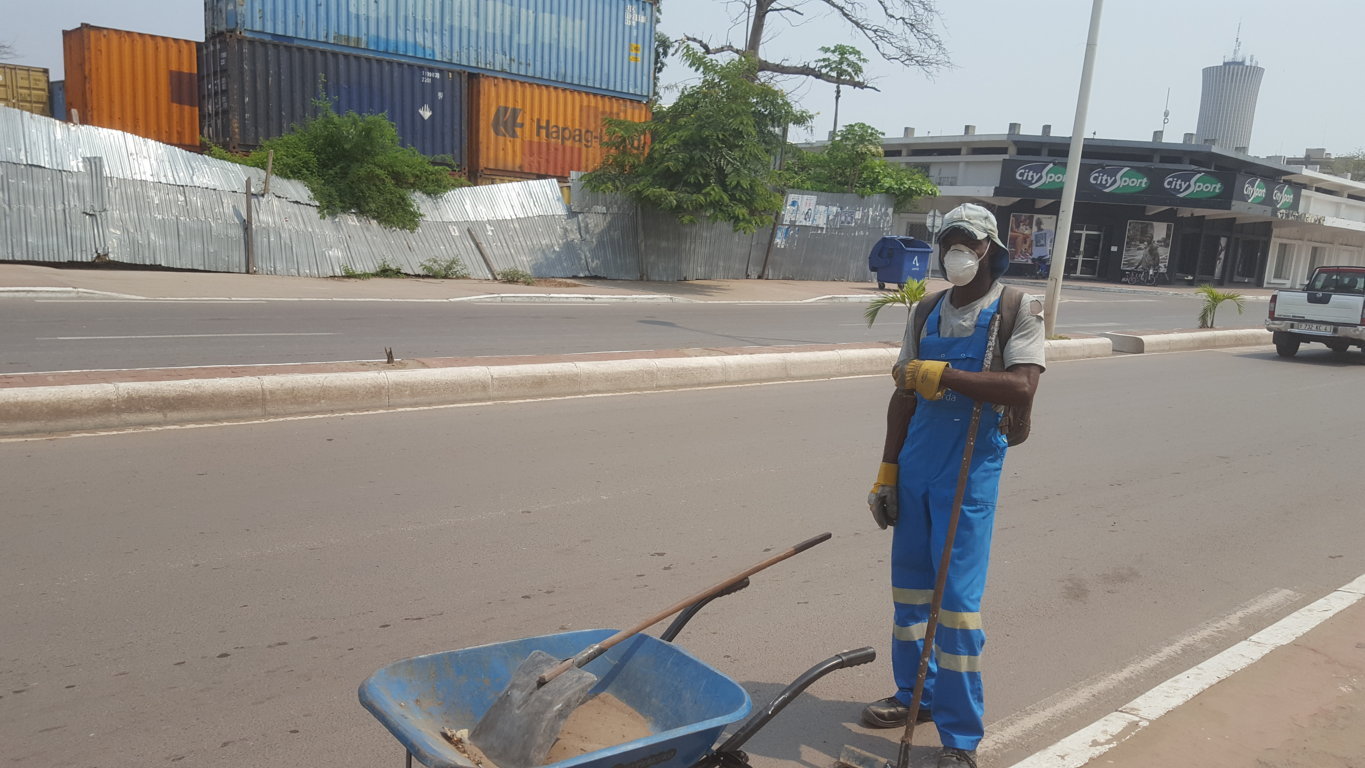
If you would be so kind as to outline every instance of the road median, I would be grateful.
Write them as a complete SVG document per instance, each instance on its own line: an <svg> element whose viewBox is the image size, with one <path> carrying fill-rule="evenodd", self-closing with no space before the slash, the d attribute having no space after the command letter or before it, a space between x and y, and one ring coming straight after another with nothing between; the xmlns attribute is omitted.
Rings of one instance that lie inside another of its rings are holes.
<svg viewBox="0 0 1365 768"><path fill-rule="evenodd" d="M603 353L535 358L478 358L398 361L393 366L372 362L206 369L166 369L129 372L113 371L0 377L0 436L15 437L108 431L440 406L814 380L888 374L899 352L896 343L877 343L779 348L696 349L630 353ZM1111 341L1107 337L1048 341L1048 359L1053 362L1111 355Z"/></svg>

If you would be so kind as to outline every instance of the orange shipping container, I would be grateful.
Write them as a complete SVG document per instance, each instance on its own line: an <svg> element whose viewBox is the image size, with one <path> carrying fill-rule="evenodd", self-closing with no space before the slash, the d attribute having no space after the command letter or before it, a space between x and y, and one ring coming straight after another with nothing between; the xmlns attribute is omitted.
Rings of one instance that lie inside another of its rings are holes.
<svg viewBox="0 0 1365 768"><path fill-rule="evenodd" d="M49 74L48 69L8 64L0 64L0 105L16 108L36 114L49 116Z"/></svg>
<svg viewBox="0 0 1365 768"><path fill-rule="evenodd" d="M603 157L602 142L605 117L643 121L650 119L650 108L643 103L578 91L487 76L472 77L470 172L475 181L489 177L555 177L566 179L572 171L590 171L600 165Z"/></svg>
<svg viewBox="0 0 1365 768"><path fill-rule="evenodd" d="M120 130L165 143L192 149L199 148L198 69L197 42L99 27L83 24L79 28L63 31L66 92L69 118L87 124Z"/></svg>

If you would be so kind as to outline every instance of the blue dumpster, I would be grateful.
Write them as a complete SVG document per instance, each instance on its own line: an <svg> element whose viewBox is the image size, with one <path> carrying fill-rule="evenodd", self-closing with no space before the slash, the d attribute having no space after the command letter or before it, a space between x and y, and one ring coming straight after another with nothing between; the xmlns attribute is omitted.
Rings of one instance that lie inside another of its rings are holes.
<svg viewBox="0 0 1365 768"><path fill-rule="evenodd" d="M869 269L876 273L878 288L885 288L887 283L894 283L898 288L913 280L923 280L927 275L933 247L921 240L909 237L888 236L880 239L874 246L869 256Z"/></svg>

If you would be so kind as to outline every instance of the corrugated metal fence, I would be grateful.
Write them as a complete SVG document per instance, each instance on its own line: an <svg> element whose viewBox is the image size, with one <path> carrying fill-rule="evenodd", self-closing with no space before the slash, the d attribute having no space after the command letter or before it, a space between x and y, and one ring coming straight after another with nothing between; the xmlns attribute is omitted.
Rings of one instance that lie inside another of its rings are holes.
<svg viewBox="0 0 1365 768"><path fill-rule="evenodd" d="M758 277L815 280L868 280L867 256L877 238L890 232L892 208L889 198L792 192L777 227L742 236L723 224L680 225L672 215L642 210L626 200L574 190L574 206L565 206L555 181L534 181L459 189L438 198L418 197L423 219L416 232L394 231L349 214L322 219L307 189L298 182L273 177L268 194L262 194L264 171L208 158L117 131L64 123L0 106L0 260L51 262L86 261L101 257L119 262L225 272L245 272L249 239L259 274L338 277L344 270L373 271L384 262L411 274L422 274L425 260L457 258L476 279L514 267L540 277L596 276L617 279L683 280ZM247 179L253 191L248 229Z"/></svg>

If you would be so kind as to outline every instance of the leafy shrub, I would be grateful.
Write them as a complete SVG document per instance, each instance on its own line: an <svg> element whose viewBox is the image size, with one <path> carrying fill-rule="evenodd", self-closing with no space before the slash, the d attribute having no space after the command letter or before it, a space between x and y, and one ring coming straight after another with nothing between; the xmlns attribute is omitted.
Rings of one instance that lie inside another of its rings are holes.
<svg viewBox="0 0 1365 768"><path fill-rule="evenodd" d="M534 285L534 277L529 273L523 270L513 268L500 271L496 274L496 279L501 282L527 285Z"/></svg>
<svg viewBox="0 0 1365 768"><path fill-rule="evenodd" d="M463 279L469 277L469 272L462 262L456 257L445 259L434 257L422 262L420 266L424 273L429 276L440 279Z"/></svg>
<svg viewBox="0 0 1365 768"><path fill-rule="evenodd" d="M273 172L281 177L299 180L309 188L323 217L352 212L394 229L416 230L421 217L412 197L413 192L434 196L469 183L410 148L401 146L395 125L383 115L336 114L325 97L314 101L318 114L303 125L296 125L288 134L266 141L261 148L242 158L217 147L210 147L209 156L264 169L270 152L274 152Z"/></svg>

